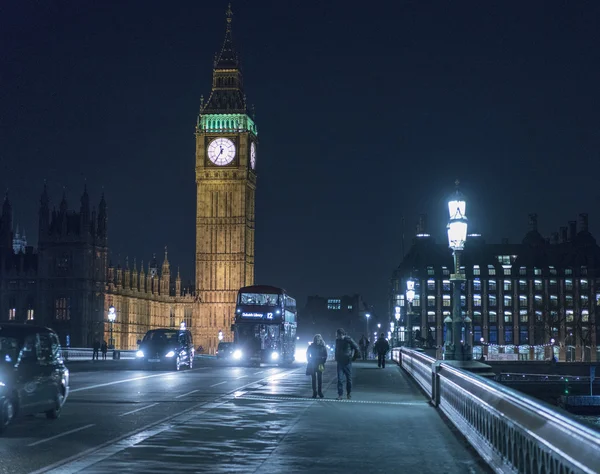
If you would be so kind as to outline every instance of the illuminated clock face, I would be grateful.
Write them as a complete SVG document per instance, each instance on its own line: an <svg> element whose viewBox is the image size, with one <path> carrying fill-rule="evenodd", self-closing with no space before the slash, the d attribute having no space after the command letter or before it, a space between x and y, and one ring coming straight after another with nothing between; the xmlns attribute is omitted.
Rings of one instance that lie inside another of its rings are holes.
<svg viewBox="0 0 600 474"><path fill-rule="evenodd" d="M235 145L232 140L225 138L218 138L209 143L208 149L208 156L212 163L219 166L227 165L232 162L235 157Z"/></svg>
<svg viewBox="0 0 600 474"><path fill-rule="evenodd" d="M252 169L255 169L256 163L256 147L254 142L251 143L250 152L250 164Z"/></svg>

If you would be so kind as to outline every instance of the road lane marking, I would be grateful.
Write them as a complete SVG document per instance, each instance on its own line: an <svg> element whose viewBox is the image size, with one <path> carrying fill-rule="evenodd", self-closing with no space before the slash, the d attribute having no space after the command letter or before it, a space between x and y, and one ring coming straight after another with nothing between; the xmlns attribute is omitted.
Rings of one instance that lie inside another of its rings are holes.
<svg viewBox="0 0 600 474"><path fill-rule="evenodd" d="M175 397L176 399L184 397L190 395L199 391L199 389L197 389L181 395L179 395Z"/></svg>
<svg viewBox="0 0 600 474"><path fill-rule="evenodd" d="M246 384L218 397L210 402L202 402L180 412L166 417L156 422L152 422L139 429L134 430L122 436L86 450L32 472L30 474L52 473L59 474L73 474L82 472L87 468L104 460L128 448L136 445L151 437L173 428L173 423L184 423L189 420L191 411L191 416L199 416L230 401L234 393L261 382L268 378L265 378ZM295 368L292 372L299 370Z"/></svg>
<svg viewBox="0 0 600 474"><path fill-rule="evenodd" d="M223 384L227 383L229 381L221 381L223 382L216 383L212 385L209 386L209 388L210 388Z"/></svg>
<svg viewBox="0 0 600 474"><path fill-rule="evenodd" d="M127 379L119 380L111 382L103 383L69 390L69 393L71 393L88 390L124 383L156 377L163 376L164 378L165 372L160 374L156 374L152 375L135 377Z"/></svg>
<svg viewBox="0 0 600 474"><path fill-rule="evenodd" d="M247 377L247 375L242 376L238 377L234 380L237 380Z"/></svg>
<svg viewBox="0 0 600 474"><path fill-rule="evenodd" d="M152 407L158 405L158 402L134 410L118 415L121 417L135 413Z"/></svg>
<svg viewBox="0 0 600 474"><path fill-rule="evenodd" d="M78 432L91 427L95 426L95 424L88 424L88 425L68 431L59 434L51 437L40 440L37 441L29 444L28 447L32 447L52 440L68 435L73 433Z"/></svg>
<svg viewBox="0 0 600 474"><path fill-rule="evenodd" d="M266 372L263 370L261 371L256 372L252 375L256 375Z"/></svg>

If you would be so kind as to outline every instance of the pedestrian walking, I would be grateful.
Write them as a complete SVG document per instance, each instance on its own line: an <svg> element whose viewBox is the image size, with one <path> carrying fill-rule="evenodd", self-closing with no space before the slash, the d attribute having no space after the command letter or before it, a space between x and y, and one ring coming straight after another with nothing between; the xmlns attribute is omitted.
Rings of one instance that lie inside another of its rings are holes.
<svg viewBox="0 0 600 474"><path fill-rule="evenodd" d="M320 398L324 398L322 391L322 380L328 355L324 340L320 334L316 334L313 339L313 343L308 347L306 355L307 359L307 365L306 374L311 376L313 394L312 398L317 398L317 394Z"/></svg>
<svg viewBox="0 0 600 474"><path fill-rule="evenodd" d="M93 345L93 353L92 360L98 360L99 356L99 351L101 346L99 340L97 339L95 339Z"/></svg>
<svg viewBox="0 0 600 474"><path fill-rule="evenodd" d="M385 368L386 356L390 349L389 343L385 338L384 333L381 333L380 336L376 342L374 347L377 354L378 360L378 368Z"/></svg>
<svg viewBox="0 0 600 474"><path fill-rule="evenodd" d="M359 341L359 345L362 358L363 361L366 361L368 358L368 350L369 344L370 342L368 338L363 334L360 340Z"/></svg>
<svg viewBox="0 0 600 474"><path fill-rule="evenodd" d="M343 383L345 378L347 398L351 400L352 384L352 363L358 356L360 352L360 348L356 342L351 337L346 335L344 329L339 328L336 333L335 359L337 363L337 382L338 396L337 400L341 400L343 395Z"/></svg>
<svg viewBox="0 0 600 474"><path fill-rule="evenodd" d="M106 359L108 348L106 341L103 341L101 345L102 359L105 360L107 360Z"/></svg>

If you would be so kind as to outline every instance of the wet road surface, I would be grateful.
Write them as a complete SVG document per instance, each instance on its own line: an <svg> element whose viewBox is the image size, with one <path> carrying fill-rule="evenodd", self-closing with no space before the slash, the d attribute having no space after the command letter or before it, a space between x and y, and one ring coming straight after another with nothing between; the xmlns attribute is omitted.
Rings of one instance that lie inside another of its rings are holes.
<svg viewBox="0 0 600 474"><path fill-rule="evenodd" d="M412 382L396 365L380 370L372 363L355 363L355 386L352 400L336 401L335 363L328 363L324 378L325 399L312 400L309 376L304 376L304 366L292 368L263 367L259 368L233 367L204 359L192 371L172 372L142 371L78 372L72 374L71 392L60 419L51 422L40 416L21 419L0 440L0 472L21 473L163 473L167 472L278 473L310 472L319 473L353 472L476 473L489 471L460 435L453 431Z"/></svg>

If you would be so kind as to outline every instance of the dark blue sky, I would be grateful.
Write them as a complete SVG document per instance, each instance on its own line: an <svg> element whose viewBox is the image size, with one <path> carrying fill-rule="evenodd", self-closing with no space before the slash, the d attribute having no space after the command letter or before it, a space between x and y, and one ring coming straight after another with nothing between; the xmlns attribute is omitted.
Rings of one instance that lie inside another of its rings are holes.
<svg viewBox="0 0 600 474"><path fill-rule="evenodd" d="M526 230L528 212L538 212L542 233L547 235L581 212L589 212L591 232L599 231L600 85L600 3L552 1L402 1L364 2L300 0L264 2L234 1L234 39L241 54L249 103L256 104L259 133L256 251L256 281L285 287L303 301L306 295L359 292L380 311L385 311L390 274L400 260L401 215L405 215L407 236L413 235L418 213L429 213L429 231L443 239L446 221L445 200L457 176L462 180L473 230L482 232L487 241L521 239ZM16 222L25 226L31 241L36 243L38 198L45 178L56 206L65 185L70 207L77 207L85 179L96 203L103 187L109 207L110 245L114 262L127 256L145 260L168 244L172 265L180 265L185 277L193 278L195 229L194 128L200 97L210 92L213 56L223 42L225 2L194 2L127 1L3 2L0 6L0 187L9 188Z"/></svg>

